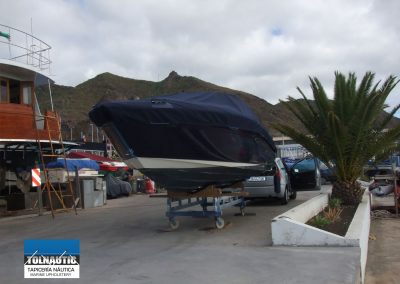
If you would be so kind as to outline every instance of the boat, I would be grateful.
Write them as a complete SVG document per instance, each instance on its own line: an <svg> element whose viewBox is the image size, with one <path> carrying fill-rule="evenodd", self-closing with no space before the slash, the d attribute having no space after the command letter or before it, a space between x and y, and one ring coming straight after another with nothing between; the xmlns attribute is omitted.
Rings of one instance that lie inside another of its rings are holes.
<svg viewBox="0 0 400 284"><path fill-rule="evenodd" d="M36 91L36 87L42 87L42 93L47 94L47 88L51 99L51 83L53 82L50 78L50 46L33 35L5 25L0 25L0 192L7 186L7 192L11 192L11 187L15 185L25 192L30 191L30 171L39 160L39 146L43 152L49 151L53 148L58 149L75 145L75 143L61 143L59 138L60 130L60 117L54 110L53 106L46 111L38 102ZM21 178L26 182L21 184Z"/></svg>
<svg viewBox="0 0 400 284"><path fill-rule="evenodd" d="M122 101L107 101L99 102L89 113L89 117L97 126L101 127L127 165L138 170L169 191L182 192L196 192L212 185L223 188L244 180L249 177L259 175L272 166L276 155L276 148L269 134L249 107L238 97L231 94L215 92L182 92L174 94L145 99Z"/></svg>

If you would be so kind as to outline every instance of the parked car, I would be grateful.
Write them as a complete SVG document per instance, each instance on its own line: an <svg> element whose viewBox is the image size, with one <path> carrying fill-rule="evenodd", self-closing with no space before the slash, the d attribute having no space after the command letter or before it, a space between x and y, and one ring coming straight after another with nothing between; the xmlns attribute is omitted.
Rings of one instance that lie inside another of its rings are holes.
<svg viewBox="0 0 400 284"><path fill-rule="evenodd" d="M296 191L292 191L289 178L288 172L286 167L280 158L275 158L275 166L270 170L266 171L265 176L257 176L251 177L245 181L244 186L244 190L249 193L249 198L263 198L272 197L281 199L281 204L288 204L289 198L294 199L296 198Z"/></svg>
<svg viewBox="0 0 400 284"><path fill-rule="evenodd" d="M331 169L324 163L318 159L319 170L320 170L322 180L321 183L324 184L327 182L331 182L331 183L336 181L336 177L334 174L333 170ZM298 159L282 158L283 163L286 165L289 170L291 169L294 164L303 159Z"/></svg>
<svg viewBox="0 0 400 284"><path fill-rule="evenodd" d="M328 182L332 183L335 182L337 178L336 177L333 172L333 170L326 166L326 164L320 161L319 160L320 173L321 171L322 184L326 184L324 183Z"/></svg>
<svg viewBox="0 0 400 284"><path fill-rule="evenodd" d="M321 162L318 158L312 157L307 157L295 163L291 168L289 172L290 179L290 183L293 190L298 191L321 190Z"/></svg>
<svg viewBox="0 0 400 284"><path fill-rule="evenodd" d="M244 182L244 191L250 192L248 198L267 198L271 197L280 199L282 205L287 204L290 199L295 199L297 195L297 191L314 190L321 190L321 173L319 167L319 160L313 157L309 157L298 161L289 169L287 167L280 158L275 158L275 167L270 170L263 176L259 176L251 177Z"/></svg>

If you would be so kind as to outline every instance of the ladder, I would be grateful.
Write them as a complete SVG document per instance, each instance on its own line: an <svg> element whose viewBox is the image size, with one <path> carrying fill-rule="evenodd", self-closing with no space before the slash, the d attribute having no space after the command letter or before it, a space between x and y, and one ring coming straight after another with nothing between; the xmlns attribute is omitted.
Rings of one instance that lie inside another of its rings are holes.
<svg viewBox="0 0 400 284"><path fill-rule="evenodd" d="M47 190L48 201L53 218L55 217L55 213L61 211L70 211L72 208L77 216L77 211L76 206L80 199L75 199L74 193L71 180L67 166L67 163L61 129L61 120L58 114L54 112L44 115L35 114L36 116L35 127L37 136L38 152L43 172L44 182L41 189L42 193ZM63 162L66 175L65 189L63 194L62 181L58 180L56 182L51 180L50 173L53 169L47 168L46 163L49 160L53 160L56 159L61 159ZM38 128L37 120L42 120L44 123L44 128L48 141L44 140ZM53 197L55 196L62 208L55 208ZM46 148L43 146L47 144Z"/></svg>

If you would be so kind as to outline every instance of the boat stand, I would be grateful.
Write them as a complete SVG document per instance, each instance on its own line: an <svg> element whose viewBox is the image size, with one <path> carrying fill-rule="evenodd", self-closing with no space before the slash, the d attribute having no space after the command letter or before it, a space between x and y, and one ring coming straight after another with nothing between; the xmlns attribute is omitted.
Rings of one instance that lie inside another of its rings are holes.
<svg viewBox="0 0 400 284"><path fill-rule="evenodd" d="M168 192L167 199L167 209L166 213L171 229L177 229L179 226L179 222L175 217L214 218L216 229L223 229L226 223L222 217L223 213L222 209L233 206L239 206L241 215L245 216L245 210L246 202L243 197L248 193L243 191L243 187L240 183L241 191L228 191L225 189L221 189L211 186L199 192L192 194L184 193ZM202 210L186 210L186 209L195 207L200 206Z"/></svg>

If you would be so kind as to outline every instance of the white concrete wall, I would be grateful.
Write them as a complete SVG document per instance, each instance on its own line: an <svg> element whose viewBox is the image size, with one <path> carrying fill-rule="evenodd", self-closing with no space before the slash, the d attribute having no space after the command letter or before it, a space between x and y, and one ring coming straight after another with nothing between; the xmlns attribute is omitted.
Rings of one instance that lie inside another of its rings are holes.
<svg viewBox="0 0 400 284"><path fill-rule="evenodd" d="M349 227L347 232L345 236L346 239L350 239L357 240L357 246L359 246L361 251L361 257L360 261L361 265L361 275L362 283L364 282L365 270L367 261L368 249L369 236L370 226L370 203L369 192L365 191L367 192L364 194L362 202L359 205L352 222Z"/></svg>
<svg viewBox="0 0 400 284"><path fill-rule="evenodd" d="M297 206L274 218L273 220L278 219L284 218L288 218L302 223L306 223L310 219L316 215L325 208L328 204L329 197L327 193L321 193L321 194Z"/></svg>
<svg viewBox="0 0 400 284"><path fill-rule="evenodd" d="M352 221L345 236L344 237L324 231L314 227L304 224L310 219L321 211L328 205L328 194L324 193L274 218L271 223L273 245L294 246L343 246L360 247L361 282L364 282L365 269L367 258L370 223L370 200L368 190L363 197L362 201L359 205Z"/></svg>

